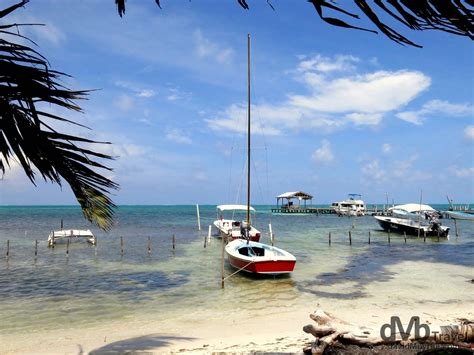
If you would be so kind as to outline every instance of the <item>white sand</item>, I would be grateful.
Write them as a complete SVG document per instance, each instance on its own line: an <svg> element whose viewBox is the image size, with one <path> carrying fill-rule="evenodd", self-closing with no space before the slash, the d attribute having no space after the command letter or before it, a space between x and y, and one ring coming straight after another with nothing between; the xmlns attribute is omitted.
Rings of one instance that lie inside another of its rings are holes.
<svg viewBox="0 0 474 355"><path fill-rule="evenodd" d="M383 324L389 322L391 316L396 315L406 324L412 316L420 316L422 322L441 325L455 323L457 318L474 319L473 300L474 286L470 281L474 276L471 268L461 266L445 265L426 262L402 262L386 270L395 273L385 281L370 282L366 285L350 282L328 286L314 286L317 291L347 294L357 291L363 292L365 296L351 299L319 297L309 293L302 296L298 304L289 307L282 307L280 311L269 314L265 309L250 314L245 310L239 311L238 299L235 304L236 312L229 318L211 310L204 312L189 312L172 321L159 321L159 315L152 315L147 319L131 319L126 322L105 323L99 327L79 329L69 329L66 324L64 331L46 332L39 330L34 334L24 334L0 338L1 353L60 354L74 354L87 353L94 350L107 351L146 351L152 353L204 353L221 351L232 352L266 351L281 352L301 352L304 344L313 339L302 331L303 326L312 322L307 315L317 308L321 308L348 322L377 329Z"/></svg>

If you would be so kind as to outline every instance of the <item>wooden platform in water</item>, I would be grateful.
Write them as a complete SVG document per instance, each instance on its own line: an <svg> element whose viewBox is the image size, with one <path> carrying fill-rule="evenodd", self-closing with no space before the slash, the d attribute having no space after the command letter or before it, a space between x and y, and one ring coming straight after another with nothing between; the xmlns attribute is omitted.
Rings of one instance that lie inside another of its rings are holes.
<svg viewBox="0 0 474 355"><path fill-rule="evenodd" d="M279 208L271 208L272 213L281 214L336 214L336 212L333 208L329 207L304 207L284 208L279 207ZM378 210L370 208L367 211L367 215L382 215L384 210L378 209Z"/></svg>
<svg viewBox="0 0 474 355"><path fill-rule="evenodd" d="M335 214L335 211L331 208L318 208L310 207L304 208L306 207L302 207L298 208L273 208L271 209L272 213L293 214Z"/></svg>

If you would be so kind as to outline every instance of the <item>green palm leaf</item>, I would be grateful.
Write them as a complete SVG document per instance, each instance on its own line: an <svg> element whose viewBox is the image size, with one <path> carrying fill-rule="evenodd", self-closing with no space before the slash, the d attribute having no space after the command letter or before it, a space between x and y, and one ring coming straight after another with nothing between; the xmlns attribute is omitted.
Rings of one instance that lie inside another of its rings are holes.
<svg viewBox="0 0 474 355"><path fill-rule="evenodd" d="M118 185L95 170L98 169L112 170L95 159L112 159L112 157L80 146L82 144L96 144L100 142L58 132L47 123L44 118L76 124L66 118L37 109L38 103L46 103L79 112L83 111L75 102L85 98L89 91L73 91L58 83L66 74L50 69L47 60L31 47L11 42L0 37L0 169L5 174L5 169L14 158L19 162L31 182L36 185L36 175L40 174L44 180L62 185L64 181L70 186L86 218L106 231L112 226L115 205L108 195L110 189L118 189ZM7 34L25 38L13 30L15 25L2 25L0 29L0 34ZM28 1L22 2L0 12L0 18L7 15Z"/></svg>

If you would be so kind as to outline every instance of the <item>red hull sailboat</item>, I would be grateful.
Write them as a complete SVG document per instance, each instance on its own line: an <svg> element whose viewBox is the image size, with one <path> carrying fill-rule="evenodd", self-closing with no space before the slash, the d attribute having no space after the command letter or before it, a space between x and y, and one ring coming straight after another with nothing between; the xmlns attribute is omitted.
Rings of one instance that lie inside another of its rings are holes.
<svg viewBox="0 0 474 355"><path fill-rule="evenodd" d="M251 232L252 228L250 216L250 157L251 147L250 143L251 139L250 108L250 35L248 35L248 111L247 134L247 216L244 227L242 229L242 239L236 239L227 244L225 248L230 265L237 269L256 274L267 274L274 275L292 273L296 262L296 258L288 252L282 249L276 247L250 240L252 236Z"/></svg>

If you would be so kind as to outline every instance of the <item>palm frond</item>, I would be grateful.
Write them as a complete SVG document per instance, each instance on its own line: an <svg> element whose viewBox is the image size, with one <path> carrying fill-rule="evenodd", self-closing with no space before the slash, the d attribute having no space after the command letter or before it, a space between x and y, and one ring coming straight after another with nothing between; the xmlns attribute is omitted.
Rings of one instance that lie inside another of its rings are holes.
<svg viewBox="0 0 474 355"><path fill-rule="evenodd" d="M390 39L400 44L421 47L401 34L390 25L380 20L380 15L386 15L412 30L437 30L474 39L474 16L473 11L474 1L470 0L415 0L386 0L385 4L383 0L375 0L369 4L367 0L353 0L364 16L371 22L385 35ZM359 16L344 9L348 5L346 0L340 2L344 5L337 6L335 0L307 0L315 9L321 19L330 25L376 33L377 31L350 24L339 18L325 16L325 10L330 10L359 20ZM125 0L115 0L118 12L121 18L125 12ZM237 0L238 4L245 10L249 10L249 0ZM157 4L161 9L160 0L155 0ZM273 9L271 2L267 0L267 4Z"/></svg>
<svg viewBox="0 0 474 355"><path fill-rule="evenodd" d="M87 219L106 231L112 226L115 205L108 195L111 190L118 189L118 185L108 178L97 172L95 169L112 170L95 159L114 159L110 156L79 145L84 144L92 145L105 142L99 142L58 132L45 120L75 123L63 117L37 109L38 103L46 103L82 113L81 107L75 101L86 98L88 91L82 90L71 90L58 83L67 75L58 71L51 70L46 59L33 48L8 41L0 37L0 169L5 175L5 169L13 159L17 160L32 183L36 185L36 174L40 174L43 179L62 186L64 180L69 185L81 207L84 215ZM0 18L28 2L23 1L0 12ZM2 32L10 35L24 37L20 34L11 31L12 25L3 25Z"/></svg>

